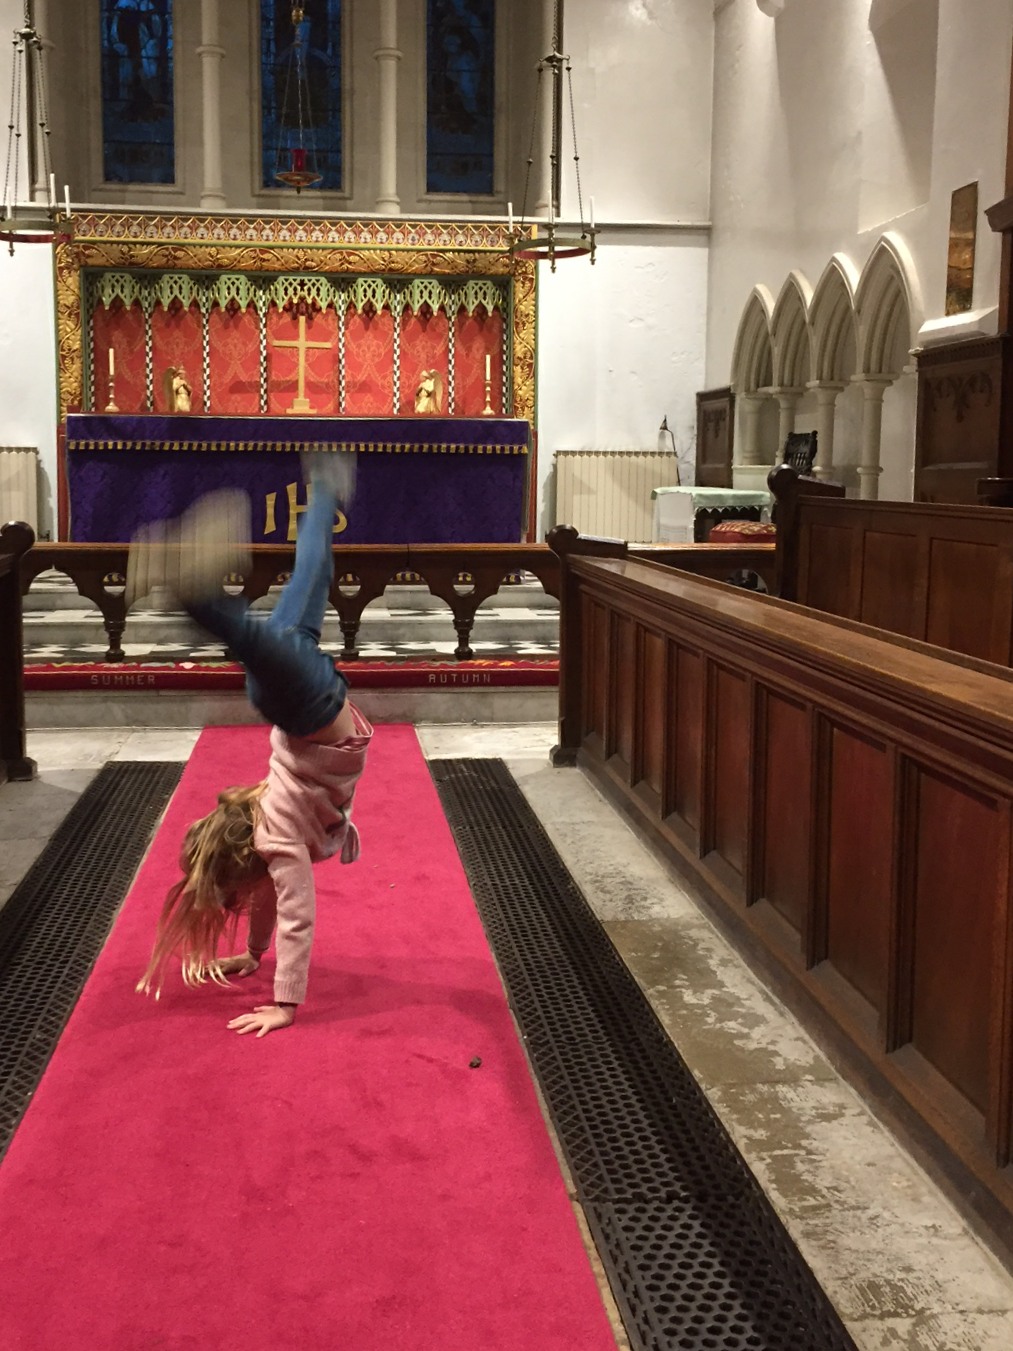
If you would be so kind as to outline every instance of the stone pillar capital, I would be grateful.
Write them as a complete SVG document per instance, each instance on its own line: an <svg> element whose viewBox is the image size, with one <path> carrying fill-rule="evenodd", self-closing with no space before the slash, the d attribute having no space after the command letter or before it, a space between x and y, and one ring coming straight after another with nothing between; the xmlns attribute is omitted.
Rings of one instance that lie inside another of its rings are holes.
<svg viewBox="0 0 1013 1351"><path fill-rule="evenodd" d="M894 382L895 377L886 375L856 375L852 377L852 382L860 386L867 401L882 402L886 391Z"/></svg>
<svg viewBox="0 0 1013 1351"><path fill-rule="evenodd" d="M820 404L833 403L841 392L848 386L845 382L812 381L807 384L806 389L816 394L817 400Z"/></svg>

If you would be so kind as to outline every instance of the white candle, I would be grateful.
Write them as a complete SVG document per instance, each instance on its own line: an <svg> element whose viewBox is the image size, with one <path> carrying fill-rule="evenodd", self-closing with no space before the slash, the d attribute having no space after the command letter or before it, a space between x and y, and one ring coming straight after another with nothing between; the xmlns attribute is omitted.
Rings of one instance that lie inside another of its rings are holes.
<svg viewBox="0 0 1013 1351"><path fill-rule="evenodd" d="M114 351L111 345L108 350L108 370L110 378L114 377L115 372Z"/></svg>
<svg viewBox="0 0 1013 1351"><path fill-rule="evenodd" d="M487 382L491 380L491 359L490 354L487 353L485 357L485 378Z"/></svg>
<svg viewBox="0 0 1013 1351"><path fill-rule="evenodd" d="M65 184L64 187L64 199L65 215L69 220L71 213L69 191L69 185Z"/></svg>
<svg viewBox="0 0 1013 1351"><path fill-rule="evenodd" d="M507 203L508 209L508 229L511 234L513 231L513 205L511 200Z"/></svg>
<svg viewBox="0 0 1013 1351"><path fill-rule="evenodd" d="M592 195L589 199L590 228L593 230L595 225L594 214L594 199Z"/></svg>
<svg viewBox="0 0 1013 1351"><path fill-rule="evenodd" d="M49 204L51 208L55 208L56 204L56 188L55 173L50 173L49 178Z"/></svg>

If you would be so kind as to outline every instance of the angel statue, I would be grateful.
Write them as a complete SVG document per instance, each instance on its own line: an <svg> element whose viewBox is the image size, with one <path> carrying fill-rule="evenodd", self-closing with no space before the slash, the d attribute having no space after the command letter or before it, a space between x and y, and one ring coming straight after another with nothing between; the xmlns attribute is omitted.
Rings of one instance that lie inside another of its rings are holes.
<svg viewBox="0 0 1013 1351"><path fill-rule="evenodd" d="M439 372L435 370L424 370L420 373L419 382L415 395L414 412L421 414L442 413L443 403L443 380Z"/></svg>
<svg viewBox="0 0 1013 1351"><path fill-rule="evenodd" d="M167 367L164 376L164 387L168 411L175 413L189 413L191 409L192 389L183 367Z"/></svg>

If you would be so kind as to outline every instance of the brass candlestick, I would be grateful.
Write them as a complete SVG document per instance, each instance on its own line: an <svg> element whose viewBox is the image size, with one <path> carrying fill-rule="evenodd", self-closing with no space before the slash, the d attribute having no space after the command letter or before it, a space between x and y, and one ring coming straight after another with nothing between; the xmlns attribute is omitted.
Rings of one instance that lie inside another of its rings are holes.
<svg viewBox="0 0 1013 1351"><path fill-rule="evenodd" d="M106 413L114 413L119 411L114 399L114 388L115 378L111 373L108 378L108 401L104 409Z"/></svg>
<svg viewBox="0 0 1013 1351"><path fill-rule="evenodd" d="M496 414L491 404L491 394L492 382L490 377L485 378L485 405L482 411L482 416L491 416Z"/></svg>

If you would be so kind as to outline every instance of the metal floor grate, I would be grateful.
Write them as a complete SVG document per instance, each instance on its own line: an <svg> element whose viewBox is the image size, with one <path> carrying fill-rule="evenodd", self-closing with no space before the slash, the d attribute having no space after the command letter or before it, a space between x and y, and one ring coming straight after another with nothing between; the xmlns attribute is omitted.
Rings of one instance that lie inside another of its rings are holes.
<svg viewBox="0 0 1013 1351"><path fill-rule="evenodd" d="M855 1351L854 1343L565 867L505 765L499 760L445 759L429 762L539 1082L633 1345L651 1351Z"/></svg>
<svg viewBox="0 0 1013 1351"><path fill-rule="evenodd" d="M6 1150L105 940L184 766L180 763L118 762L105 765L79 798L0 912L0 1157Z"/></svg>

